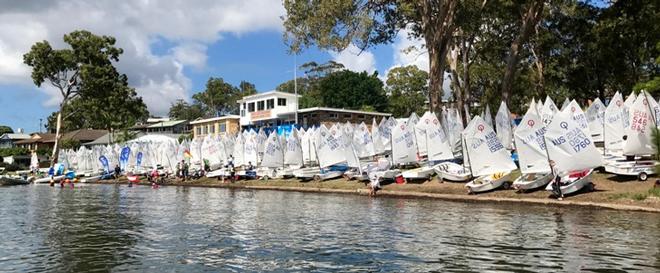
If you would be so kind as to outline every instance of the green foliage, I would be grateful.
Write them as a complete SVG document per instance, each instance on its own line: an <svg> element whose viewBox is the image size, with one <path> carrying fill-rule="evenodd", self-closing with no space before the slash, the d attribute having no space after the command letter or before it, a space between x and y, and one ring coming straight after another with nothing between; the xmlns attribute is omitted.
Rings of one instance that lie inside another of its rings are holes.
<svg viewBox="0 0 660 273"><path fill-rule="evenodd" d="M71 149L75 150L79 149L79 148L81 144L79 140L73 139L62 139L60 143L61 150L62 149Z"/></svg>
<svg viewBox="0 0 660 273"><path fill-rule="evenodd" d="M138 133L139 132L130 131L126 129L124 129L114 136L114 138L115 142L119 143L123 143L134 139L137 137Z"/></svg>
<svg viewBox="0 0 660 273"><path fill-rule="evenodd" d="M39 155L43 155L50 156L52 153L52 149L48 148L40 148L38 149L37 149L36 153Z"/></svg>
<svg viewBox="0 0 660 273"><path fill-rule="evenodd" d="M243 81L236 87L226 82L221 78L212 77L207 81L205 90L195 94L192 97L194 101L193 105L197 105L203 109L204 115L206 117L212 117L230 114L236 114L238 111L238 104L235 102L244 96L255 94L256 90L255 86L249 82Z"/></svg>
<svg viewBox="0 0 660 273"><path fill-rule="evenodd" d="M0 125L0 135L2 135L8 133L13 133L13 132L12 128L8 126Z"/></svg>
<svg viewBox="0 0 660 273"><path fill-rule="evenodd" d="M296 82L298 94L302 96L299 100L299 108L320 107L325 106L321 95L322 91L319 86L321 80L330 74L343 70L344 66L342 64L332 61L326 62L328 63L319 64L315 62L309 62L302 65L299 68L304 71L305 77L301 77L297 78ZM294 80L290 80L279 85L276 90L283 92L295 93Z"/></svg>
<svg viewBox="0 0 660 273"><path fill-rule="evenodd" d="M387 90L389 94L388 101L388 110L396 117L409 117L413 111L420 115L424 112L423 106L427 97L428 83L428 73L414 66L406 66L404 67L398 67L394 68L389 71L387 81Z"/></svg>
<svg viewBox="0 0 660 273"><path fill-rule="evenodd" d="M27 149L25 148L13 147L15 148L4 148L0 149L0 157L14 156L21 155L29 155L30 153L31 152Z"/></svg>
<svg viewBox="0 0 660 273"><path fill-rule="evenodd" d="M183 100L180 99L171 105L169 112L169 117L174 119L181 120L187 120L191 121L195 120L204 116L204 110L200 104L190 104Z"/></svg>
<svg viewBox="0 0 660 273"><path fill-rule="evenodd" d="M181 143L186 140L192 140L193 136L193 134L191 133L187 134L183 134L179 136L178 141L180 143Z"/></svg>
<svg viewBox="0 0 660 273"><path fill-rule="evenodd" d="M638 92L642 90L644 90L655 96L659 94L660 92L660 76L658 76L658 72L657 74L656 72L652 79L646 82L641 82L636 84L634 88L635 91ZM655 60L655 64L660 66L660 55L657 55L656 59ZM659 53L660 51L660 43L659 41L656 45L656 49Z"/></svg>
<svg viewBox="0 0 660 273"><path fill-rule="evenodd" d="M385 111L387 106L387 98L383 89L383 82L378 78L376 73L370 75L365 72L358 73L347 70L332 73L321 79L319 83L320 98L324 106L329 107L359 110L364 106L371 106L377 111Z"/></svg>

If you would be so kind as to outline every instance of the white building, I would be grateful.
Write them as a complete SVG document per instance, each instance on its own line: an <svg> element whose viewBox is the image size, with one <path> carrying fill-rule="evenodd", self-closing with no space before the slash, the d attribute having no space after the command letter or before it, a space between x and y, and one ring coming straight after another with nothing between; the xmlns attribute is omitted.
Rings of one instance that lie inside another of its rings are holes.
<svg viewBox="0 0 660 273"><path fill-rule="evenodd" d="M240 126L254 126L258 127L265 126L274 126L284 124L294 123L297 103L296 95L289 93L277 91L269 91L244 97L238 101L240 112ZM301 96L297 95L299 100Z"/></svg>

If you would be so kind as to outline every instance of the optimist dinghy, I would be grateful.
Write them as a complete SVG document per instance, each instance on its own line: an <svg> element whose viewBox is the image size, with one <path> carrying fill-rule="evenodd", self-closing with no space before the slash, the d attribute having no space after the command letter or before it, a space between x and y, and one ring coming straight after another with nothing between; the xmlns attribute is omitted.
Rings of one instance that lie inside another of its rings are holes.
<svg viewBox="0 0 660 273"><path fill-rule="evenodd" d="M521 191L539 188L544 186L552 180L553 176L548 161L543 138L546 131L545 125L541 116L537 111L537 107L530 105L530 107L517 128L514 133L514 138L516 145L519 158L519 164L522 175L515 180L513 184L514 188Z"/></svg>
<svg viewBox="0 0 660 273"><path fill-rule="evenodd" d="M562 111L557 113L553 118L552 122L547 126L547 130L544 136L546 146L549 160L554 161L554 173L559 174L562 194L569 194L577 191L586 186L592 187L590 175L592 174L594 168L602 166L602 158L592 141L590 132L586 126L579 125L577 120L574 119L575 111L582 111L578 108L568 107ZM553 192L552 182L545 189Z"/></svg>
<svg viewBox="0 0 660 273"><path fill-rule="evenodd" d="M512 160L510 154L498 138L493 129L486 124L481 117L476 116L470 123L463 134L468 159L473 175L480 177L466 184L469 193L477 193L492 190L500 187L510 180L511 171L516 170L516 165Z"/></svg>
<svg viewBox="0 0 660 273"><path fill-rule="evenodd" d="M453 162L444 162L434 166L434 170L440 179L447 180L455 182L461 182L468 181L472 176L470 170L461 165L457 164Z"/></svg>
<svg viewBox="0 0 660 273"><path fill-rule="evenodd" d="M623 148L622 153L624 157L619 157L609 158L605 163L605 171L619 175L632 176L637 176L639 180L643 181L647 179L649 175L654 174L658 162L647 156L655 154L655 149L652 138L652 131L657 122L653 112L660 111L660 107L652 97L643 91L636 99L630 108L628 117L629 125L624 130L627 137L623 142Z"/></svg>
<svg viewBox="0 0 660 273"><path fill-rule="evenodd" d="M426 112L420 119L415 127L416 132L418 135L417 140L423 137L424 141L420 144L425 146L423 150L426 155L429 162L434 162L439 161L450 160L454 158L449 138L444 132L436 115L430 112ZM434 165L430 165L410 170L404 171L400 174L407 180L417 179L430 180L433 174L436 173L436 168L439 164Z"/></svg>
<svg viewBox="0 0 660 273"><path fill-rule="evenodd" d="M562 194L570 194L578 191L586 187L590 190L593 190L593 186L591 178L592 172L593 174L593 169L587 169L585 170L577 171L573 171L567 174L560 177L560 187ZM552 182L544 188L548 191L554 191Z"/></svg>

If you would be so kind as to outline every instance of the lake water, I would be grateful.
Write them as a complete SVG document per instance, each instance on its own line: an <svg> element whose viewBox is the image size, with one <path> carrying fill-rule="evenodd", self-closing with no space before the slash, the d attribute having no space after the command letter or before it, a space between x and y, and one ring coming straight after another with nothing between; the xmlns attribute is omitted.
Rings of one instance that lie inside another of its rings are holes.
<svg viewBox="0 0 660 273"><path fill-rule="evenodd" d="M86 185L73 189L35 185L0 188L0 272L212 272L321 271L441 272L460 271L573 272L660 271L660 214L580 208L563 208L523 205L449 202L421 199L373 198L363 196L267 191L254 191L208 188L165 187L155 190L144 186Z"/></svg>

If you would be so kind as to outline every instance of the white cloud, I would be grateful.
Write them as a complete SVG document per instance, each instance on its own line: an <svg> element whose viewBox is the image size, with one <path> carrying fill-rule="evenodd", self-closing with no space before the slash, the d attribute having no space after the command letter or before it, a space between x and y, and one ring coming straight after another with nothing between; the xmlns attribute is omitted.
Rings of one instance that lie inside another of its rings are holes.
<svg viewBox="0 0 660 273"><path fill-rule="evenodd" d="M335 61L344 65L346 69L357 72L367 71L369 73L373 73L376 69L376 63L374 55L370 52L365 50L365 51L360 52L360 49L356 45L350 44L347 48L340 52L333 51L329 52L333 59Z"/></svg>
<svg viewBox="0 0 660 273"><path fill-rule="evenodd" d="M219 40L223 32L238 35L249 32L264 30L281 31L282 27L280 16L286 13L280 0L216 0L190 1L180 0L136 1L130 0L122 1L110 0L88 1L81 0L39 1L5 1L0 12L0 84L19 84L32 85L29 68L22 63L22 57L36 41L47 40L56 48L64 47L62 36L74 30L85 29L100 35L110 35L117 38L117 45L125 50L117 66L120 71L128 75L130 83L144 99L153 114L166 114L171 102L179 98L188 99L191 86L190 79L183 74L183 67L188 66L200 69L206 66L208 45ZM173 45L162 54L153 53L152 46L163 38ZM45 87L41 91L52 96L43 105L50 106L57 104L59 94Z"/></svg>
<svg viewBox="0 0 660 273"><path fill-rule="evenodd" d="M415 65L420 69L429 72L429 58L427 48L426 50L424 41L420 39L410 38L407 30L400 30L395 41L392 46L393 48L393 67L411 65Z"/></svg>

